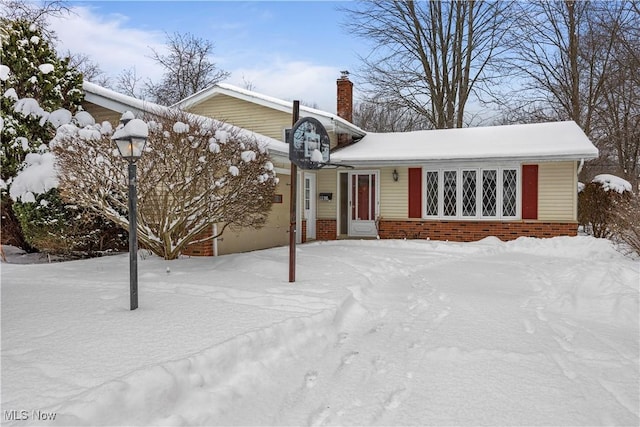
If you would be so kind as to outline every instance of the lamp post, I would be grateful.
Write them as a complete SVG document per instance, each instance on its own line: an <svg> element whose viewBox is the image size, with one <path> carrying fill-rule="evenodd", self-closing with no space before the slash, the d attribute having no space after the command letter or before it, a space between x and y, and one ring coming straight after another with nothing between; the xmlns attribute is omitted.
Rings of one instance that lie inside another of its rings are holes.
<svg viewBox="0 0 640 427"><path fill-rule="evenodd" d="M116 145L120 155L128 161L128 202L129 224L129 249L130 283L130 310L134 310L138 308L138 285L137 262L137 219L136 162L141 156L145 146L148 136L148 128L146 123L139 119L135 119L131 112L125 112L120 119L121 124L116 130L111 138Z"/></svg>

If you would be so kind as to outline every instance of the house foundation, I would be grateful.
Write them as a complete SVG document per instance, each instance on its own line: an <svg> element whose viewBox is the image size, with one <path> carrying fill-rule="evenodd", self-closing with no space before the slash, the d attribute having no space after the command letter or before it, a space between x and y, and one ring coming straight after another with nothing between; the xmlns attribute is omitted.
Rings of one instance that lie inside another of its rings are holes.
<svg viewBox="0 0 640 427"><path fill-rule="evenodd" d="M522 236L545 238L561 236L577 236L578 222L551 222L529 221L446 221L440 220L436 221L414 220L386 220L382 219L379 223L379 234L382 239L426 239L465 242L476 241L491 236L497 237L504 241L513 240Z"/></svg>

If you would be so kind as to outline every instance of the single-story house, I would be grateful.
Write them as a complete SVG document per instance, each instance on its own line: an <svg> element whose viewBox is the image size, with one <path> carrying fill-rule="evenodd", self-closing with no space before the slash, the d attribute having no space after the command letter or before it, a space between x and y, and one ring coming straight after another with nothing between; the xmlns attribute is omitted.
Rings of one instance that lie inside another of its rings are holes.
<svg viewBox="0 0 640 427"><path fill-rule="evenodd" d="M342 236L393 238L425 238L441 240L470 241L492 236L507 240L522 236L546 237L577 234L577 175L583 162L597 157L598 151L574 121L393 133L369 133L357 142L332 151L331 163L350 166L354 169L321 170L317 175L318 193L334 193L336 197L327 197L318 201L316 228L319 238L330 239Z"/></svg>

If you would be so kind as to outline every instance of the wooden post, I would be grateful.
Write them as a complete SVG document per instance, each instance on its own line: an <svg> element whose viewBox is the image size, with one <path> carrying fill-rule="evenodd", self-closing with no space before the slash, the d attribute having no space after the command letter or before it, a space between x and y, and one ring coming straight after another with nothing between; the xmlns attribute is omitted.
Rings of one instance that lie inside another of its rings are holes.
<svg viewBox="0 0 640 427"><path fill-rule="evenodd" d="M296 212L297 198L297 167L295 163L291 161L290 178L291 183L290 188L290 211L289 262L289 282L291 283L295 282L296 264L296 226L297 216ZM299 101L293 101L292 124L292 130L299 118ZM291 133L288 143L293 144L293 136Z"/></svg>

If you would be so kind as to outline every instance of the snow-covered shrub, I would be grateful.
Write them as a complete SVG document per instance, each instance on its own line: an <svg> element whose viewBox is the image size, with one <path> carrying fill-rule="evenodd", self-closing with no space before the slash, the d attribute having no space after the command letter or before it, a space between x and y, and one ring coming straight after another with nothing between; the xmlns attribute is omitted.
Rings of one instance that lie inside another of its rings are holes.
<svg viewBox="0 0 640 427"><path fill-rule="evenodd" d="M613 175L605 174L597 176L580 191L578 197L578 219L580 224L595 237L610 237L613 231L613 227L616 216L616 211L627 204L631 196L631 186L627 181Z"/></svg>
<svg viewBox="0 0 640 427"><path fill-rule="evenodd" d="M640 255L640 195L635 194L630 197L619 201L615 206L615 211L613 224L612 228L615 236L621 241L627 244L633 250Z"/></svg>
<svg viewBox="0 0 640 427"><path fill-rule="evenodd" d="M226 124L176 111L164 110L151 117L147 117L149 136L145 152L137 163L138 233L140 245L167 259L175 259L188 244L215 223L219 224L218 237L228 226L261 227L265 223L270 209L277 180L265 146ZM66 201L88 208L128 230L127 162L120 157L111 139L112 127L97 124L81 129L72 124L61 126L51 145L58 161L61 194Z"/></svg>
<svg viewBox="0 0 640 427"><path fill-rule="evenodd" d="M57 187L40 194L30 193L33 200L14 204L13 209L20 223L24 237L30 245L42 252L70 257L89 255L108 250L121 250L126 248L127 240L127 234L114 224L105 220L85 209L64 203L60 197Z"/></svg>

